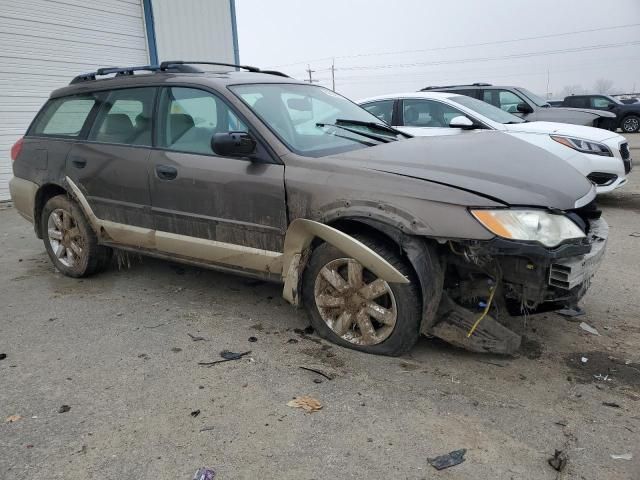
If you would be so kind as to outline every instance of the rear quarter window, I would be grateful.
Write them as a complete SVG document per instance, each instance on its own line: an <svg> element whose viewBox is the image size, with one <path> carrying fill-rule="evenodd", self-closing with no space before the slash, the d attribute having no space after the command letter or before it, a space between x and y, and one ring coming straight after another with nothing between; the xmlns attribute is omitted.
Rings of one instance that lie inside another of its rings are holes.
<svg viewBox="0 0 640 480"><path fill-rule="evenodd" d="M74 96L54 99L48 102L43 109L36 120L29 134L36 135L44 135L70 137L77 137L79 136L90 113L97 100L92 96Z"/></svg>

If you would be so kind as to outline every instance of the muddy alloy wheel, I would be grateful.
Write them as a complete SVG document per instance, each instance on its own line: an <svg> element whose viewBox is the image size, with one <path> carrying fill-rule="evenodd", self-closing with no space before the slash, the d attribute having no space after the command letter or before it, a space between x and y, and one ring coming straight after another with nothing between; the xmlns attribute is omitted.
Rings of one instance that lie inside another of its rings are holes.
<svg viewBox="0 0 640 480"><path fill-rule="evenodd" d="M85 240L70 212L60 208L51 211L47 223L47 233L53 253L62 265L71 268L75 267L82 257Z"/></svg>
<svg viewBox="0 0 640 480"><path fill-rule="evenodd" d="M314 289L315 302L322 319L333 332L348 342L358 345L375 345L386 340L393 331L397 318L397 307L395 297L388 283L367 271L367 279L362 265L353 259L339 258L328 263L321 269L316 278Z"/></svg>
<svg viewBox="0 0 640 480"><path fill-rule="evenodd" d="M629 116L624 119L622 126L622 130L627 133L634 133L640 131L640 117L634 116Z"/></svg>
<svg viewBox="0 0 640 480"><path fill-rule="evenodd" d="M78 204L65 195L58 195L49 199L43 207L40 219L40 229L48 255L57 269L65 275L76 278L84 277L100 271L107 267L112 256L112 249L98 244L98 239L86 220L83 213Z"/></svg>

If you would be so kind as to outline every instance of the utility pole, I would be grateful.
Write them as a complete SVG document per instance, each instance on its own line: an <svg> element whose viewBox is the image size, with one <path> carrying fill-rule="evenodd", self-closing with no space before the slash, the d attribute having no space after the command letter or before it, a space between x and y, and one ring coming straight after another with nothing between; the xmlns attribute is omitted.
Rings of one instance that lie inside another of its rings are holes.
<svg viewBox="0 0 640 480"><path fill-rule="evenodd" d="M546 99L549 100L550 98L549 86L550 82L550 76L549 69L547 69L547 80L546 95Z"/></svg>
<svg viewBox="0 0 640 480"><path fill-rule="evenodd" d="M311 70L311 68L309 64L308 63L308 67L306 71L307 71L309 78L306 80L305 81L311 84L313 83L317 83L319 81L312 78L312 73L315 73L315 70Z"/></svg>
<svg viewBox="0 0 640 480"><path fill-rule="evenodd" d="M332 89L335 93L335 58L333 58L332 60L331 71L332 85Z"/></svg>

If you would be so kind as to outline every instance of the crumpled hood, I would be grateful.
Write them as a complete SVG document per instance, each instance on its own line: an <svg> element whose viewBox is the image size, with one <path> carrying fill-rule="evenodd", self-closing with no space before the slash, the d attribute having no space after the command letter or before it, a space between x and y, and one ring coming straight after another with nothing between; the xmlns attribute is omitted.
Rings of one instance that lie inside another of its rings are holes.
<svg viewBox="0 0 640 480"><path fill-rule="evenodd" d="M576 201L590 193L594 187L584 176L562 159L540 148L502 132L486 131L471 135L462 135L435 137L417 137L325 157L325 161L336 165L422 179L469 191L509 205L548 207L566 210L575 208Z"/></svg>
<svg viewBox="0 0 640 480"><path fill-rule="evenodd" d="M518 132L542 134L555 134L574 137L599 142L615 137L622 137L615 133L604 129L579 125L551 122L535 121L533 122L527 122L516 124L504 124L506 130L512 132Z"/></svg>

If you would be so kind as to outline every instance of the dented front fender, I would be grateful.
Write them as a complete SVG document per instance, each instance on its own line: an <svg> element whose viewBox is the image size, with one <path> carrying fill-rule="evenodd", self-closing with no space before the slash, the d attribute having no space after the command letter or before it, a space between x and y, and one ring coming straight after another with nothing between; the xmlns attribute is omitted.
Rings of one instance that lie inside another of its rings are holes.
<svg viewBox="0 0 640 480"><path fill-rule="evenodd" d="M317 237L332 245L350 257L358 261L366 268L384 280L390 283L410 283L409 279L377 253L353 237L327 225L311 220L298 218L292 222L287 231L284 244L283 269L282 271L284 284L283 298L295 306L300 304L299 292L301 276L305 266L304 255L313 241Z"/></svg>

